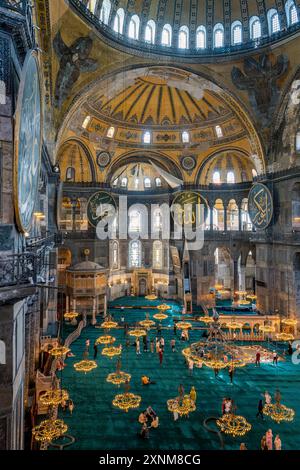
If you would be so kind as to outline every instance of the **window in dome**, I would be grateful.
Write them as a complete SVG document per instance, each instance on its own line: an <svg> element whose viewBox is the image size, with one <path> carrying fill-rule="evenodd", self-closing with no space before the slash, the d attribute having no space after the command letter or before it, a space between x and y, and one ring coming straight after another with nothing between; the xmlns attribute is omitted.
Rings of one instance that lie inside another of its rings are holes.
<svg viewBox="0 0 300 470"><path fill-rule="evenodd" d="M151 188L151 179L148 177L147 176L144 180L144 187L147 188Z"/></svg>
<svg viewBox="0 0 300 470"><path fill-rule="evenodd" d="M149 20L146 26L145 31L145 41L150 43L153 44L155 43L155 23L153 20Z"/></svg>
<svg viewBox="0 0 300 470"><path fill-rule="evenodd" d="M221 183L220 172L218 171L214 171L213 176L213 183L215 184L219 184Z"/></svg>
<svg viewBox="0 0 300 470"><path fill-rule="evenodd" d="M100 19L104 24L108 24L109 20L110 12L111 8L111 4L110 0L103 0L103 1L100 12Z"/></svg>
<svg viewBox="0 0 300 470"><path fill-rule="evenodd" d="M156 187L161 187L162 183L160 178L158 176L155 180L155 183Z"/></svg>
<svg viewBox="0 0 300 470"><path fill-rule="evenodd" d="M113 28L116 33L122 34L123 32L124 20L124 16L125 16L123 8L119 8L117 11L115 16Z"/></svg>
<svg viewBox="0 0 300 470"><path fill-rule="evenodd" d="M113 182L113 187L116 187L118 183L118 178L116 178Z"/></svg>
<svg viewBox="0 0 300 470"><path fill-rule="evenodd" d="M66 171L66 181L73 181L74 183L75 179L75 168L73 167L68 167Z"/></svg>
<svg viewBox="0 0 300 470"><path fill-rule="evenodd" d="M242 42L242 25L240 21L235 21L232 25L231 32L232 30L232 44L234 45L241 44Z"/></svg>
<svg viewBox="0 0 300 470"><path fill-rule="evenodd" d="M227 183L231 184L235 183L235 179L234 172L230 171L227 174Z"/></svg>
<svg viewBox="0 0 300 470"><path fill-rule="evenodd" d="M214 30L214 35L213 33L214 41L214 46L215 48L219 48L224 46L224 29L222 24L220 23L219 23L215 25Z"/></svg>
<svg viewBox="0 0 300 470"><path fill-rule="evenodd" d="M164 25L162 32L161 41L161 43L162 45L170 47L172 42L172 27L168 24Z"/></svg>
<svg viewBox="0 0 300 470"><path fill-rule="evenodd" d="M259 18L255 16L254 16L250 18L250 36L252 40L259 39L261 36L261 24Z"/></svg>
<svg viewBox="0 0 300 470"><path fill-rule="evenodd" d="M91 116L86 116L86 117L83 122L82 127L82 128L87 129L88 126L91 120Z"/></svg>
<svg viewBox="0 0 300 470"><path fill-rule="evenodd" d="M199 49L205 49L206 45L206 30L204 26L200 26L197 28L196 37L196 47Z"/></svg>
<svg viewBox="0 0 300 470"><path fill-rule="evenodd" d="M277 33L279 30L280 32L280 24L279 17L278 13L276 9L270 9L267 15L268 19L269 33L272 34Z"/></svg>
<svg viewBox="0 0 300 470"><path fill-rule="evenodd" d="M135 178L135 188L136 190L139 189L139 178Z"/></svg>
<svg viewBox="0 0 300 470"><path fill-rule="evenodd" d="M143 143L146 144L150 144L151 142L151 133L149 131L145 131L147 132L144 132L143 137Z"/></svg>
<svg viewBox="0 0 300 470"><path fill-rule="evenodd" d="M252 176L253 178L257 177L257 171L254 169L252 169Z"/></svg>
<svg viewBox="0 0 300 470"><path fill-rule="evenodd" d="M139 37L139 32L140 20L138 16L137 15L133 15L130 21L128 30L128 34L129 38L136 39L136 41Z"/></svg>
<svg viewBox="0 0 300 470"><path fill-rule="evenodd" d="M300 132L299 130L296 134L296 143L295 141L296 152L300 152Z"/></svg>
<svg viewBox="0 0 300 470"><path fill-rule="evenodd" d="M188 49L189 45L189 31L187 26L183 26L179 29L178 42L178 47L181 49Z"/></svg>
<svg viewBox="0 0 300 470"><path fill-rule="evenodd" d="M216 134L218 138L222 138L223 136L223 132L221 126L218 125L216 126L215 127Z"/></svg>
<svg viewBox="0 0 300 470"><path fill-rule="evenodd" d="M141 265L141 242L138 240L134 240L129 243L129 266L132 267L140 267Z"/></svg>
<svg viewBox="0 0 300 470"><path fill-rule="evenodd" d="M127 177L123 177L121 181L121 187L127 187L128 180Z"/></svg>
<svg viewBox="0 0 300 470"><path fill-rule="evenodd" d="M112 125L111 128L110 126L107 132L107 137L109 138L113 138L115 133L115 129Z"/></svg>
<svg viewBox="0 0 300 470"><path fill-rule="evenodd" d="M190 139L189 132L187 131L183 131L182 134L182 142L185 143L189 143Z"/></svg>
<svg viewBox="0 0 300 470"><path fill-rule="evenodd" d="M297 9L293 0L288 0L285 5L286 10L286 14L288 25L289 26L290 26L298 22L298 16Z"/></svg>
<svg viewBox="0 0 300 470"><path fill-rule="evenodd" d="M89 10L93 13L95 13L96 6L97 0L89 0L87 6Z"/></svg>

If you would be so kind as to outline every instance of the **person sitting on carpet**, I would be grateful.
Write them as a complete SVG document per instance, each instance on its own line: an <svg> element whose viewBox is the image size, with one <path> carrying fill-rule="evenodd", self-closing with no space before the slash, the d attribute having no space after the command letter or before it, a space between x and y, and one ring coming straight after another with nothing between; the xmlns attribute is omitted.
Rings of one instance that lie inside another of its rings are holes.
<svg viewBox="0 0 300 470"><path fill-rule="evenodd" d="M153 419L151 423L151 427L155 429L157 429L159 425L159 419L157 415L156 418Z"/></svg>
<svg viewBox="0 0 300 470"><path fill-rule="evenodd" d="M142 385L156 384L154 383L157 383L152 381L151 382L150 377L146 376L142 376L141 381L142 381Z"/></svg>
<svg viewBox="0 0 300 470"><path fill-rule="evenodd" d="M146 439L150 438L149 437L149 430L146 423L145 422L142 426L142 428L140 434L141 438Z"/></svg>
<svg viewBox="0 0 300 470"><path fill-rule="evenodd" d="M141 412L138 419L139 423L143 424L147 422L148 419L146 415L146 412L142 412L142 414Z"/></svg>
<svg viewBox="0 0 300 470"><path fill-rule="evenodd" d="M147 406L149 407L147 408L145 414L146 412L146 416L153 420L156 419L157 415L151 406Z"/></svg>

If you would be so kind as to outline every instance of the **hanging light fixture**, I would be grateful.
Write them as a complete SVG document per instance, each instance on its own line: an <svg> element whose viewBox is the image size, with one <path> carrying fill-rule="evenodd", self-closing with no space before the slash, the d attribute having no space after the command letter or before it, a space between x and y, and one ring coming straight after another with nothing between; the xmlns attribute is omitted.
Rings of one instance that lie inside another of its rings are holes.
<svg viewBox="0 0 300 470"><path fill-rule="evenodd" d="M224 414L221 418L217 419L216 423L220 430L226 434L232 435L234 437L240 436L244 436L248 432L250 431L252 427L250 423L242 416L237 415L229 413L231 414Z"/></svg>

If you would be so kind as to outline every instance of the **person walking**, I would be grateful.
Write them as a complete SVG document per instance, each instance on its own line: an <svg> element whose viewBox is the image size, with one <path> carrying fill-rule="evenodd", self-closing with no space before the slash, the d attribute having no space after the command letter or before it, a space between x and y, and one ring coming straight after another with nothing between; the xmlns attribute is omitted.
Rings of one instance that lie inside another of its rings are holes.
<svg viewBox="0 0 300 470"><path fill-rule="evenodd" d="M95 342L93 347L94 349L94 360L97 358L98 350L96 342Z"/></svg>
<svg viewBox="0 0 300 470"><path fill-rule="evenodd" d="M274 444L275 450L282 450L282 445L281 440L279 435L276 435L275 439L274 440Z"/></svg>
<svg viewBox="0 0 300 470"><path fill-rule="evenodd" d="M232 365L228 368L228 373L230 378L230 382L232 385L233 381L234 369Z"/></svg>
<svg viewBox="0 0 300 470"><path fill-rule="evenodd" d="M188 363L189 373L190 376L194 375L193 374L194 362L190 359Z"/></svg>
<svg viewBox="0 0 300 470"><path fill-rule="evenodd" d="M256 353L256 355L255 366L259 366L260 368L260 363L261 355L259 349Z"/></svg>
<svg viewBox="0 0 300 470"><path fill-rule="evenodd" d="M175 336L177 336L177 326L176 322L174 322L173 331Z"/></svg>
<svg viewBox="0 0 300 470"><path fill-rule="evenodd" d="M162 365L163 359L163 353L162 349L160 349L159 354L159 359L160 365Z"/></svg>
<svg viewBox="0 0 300 470"><path fill-rule="evenodd" d="M264 395L265 399L265 404L271 404L272 399L271 396L268 391L265 391Z"/></svg>
<svg viewBox="0 0 300 470"><path fill-rule="evenodd" d="M140 349L140 342L139 338L136 338L136 354L139 355L141 354Z"/></svg>
<svg viewBox="0 0 300 470"><path fill-rule="evenodd" d="M176 340L173 338L170 343L171 343L172 352L175 352L176 350Z"/></svg>
<svg viewBox="0 0 300 470"><path fill-rule="evenodd" d="M195 387L196 386L192 386L190 393L190 399L196 404L197 397L197 393Z"/></svg>
<svg viewBox="0 0 300 470"><path fill-rule="evenodd" d="M273 448L273 434L271 429L269 429L266 433L266 443L268 450L272 450Z"/></svg>
<svg viewBox="0 0 300 470"><path fill-rule="evenodd" d="M266 437L264 434L261 440L261 450L265 451L268 450L267 444L266 441Z"/></svg>
<svg viewBox="0 0 300 470"><path fill-rule="evenodd" d="M157 337L156 340L156 353L159 354L160 348L160 343Z"/></svg>
<svg viewBox="0 0 300 470"><path fill-rule="evenodd" d="M278 355L276 351L274 349L273 354L273 365L277 366L278 362Z"/></svg>
<svg viewBox="0 0 300 470"><path fill-rule="evenodd" d="M162 326L160 322L157 326L157 335L160 336L161 336Z"/></svg>
<svg viewBox="0 0 300 470"><path fill-rule="evenodd" d="M163 351L164 351L165 343L165 341L163 337L161 337L160 342L160 347L162 350Z"/></svg>
<svg viewBox="0 0 300 470"><path fill-rule="evenodd" d="M150 349L151 353L154 353L154 339L151 339L150 344Z"/></svg>
<svg viewBox="0 0 300 470"><path fill-rule="evenodd" d="M262 399L260 399L258 405L258 413L257 411L256 417L260 417L259 416L263 419L261 420L264 420L263 411L263 403Z"/></svg>

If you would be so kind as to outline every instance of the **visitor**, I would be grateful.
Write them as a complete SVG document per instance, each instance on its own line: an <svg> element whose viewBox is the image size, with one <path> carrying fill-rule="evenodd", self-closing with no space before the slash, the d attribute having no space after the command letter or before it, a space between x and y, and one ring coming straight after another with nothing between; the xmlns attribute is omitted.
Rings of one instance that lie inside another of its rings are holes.
<svg viewBox="0 0 300 470"><path fill-rule="evenodd" d="M176 341L173 337L173 339L171 339L170 344L171 342L171 346L172 352L175 352L176 350Z"/></svg>
<svg viewBox="0 0 300 470"><path fill-rule="evenodd" d="M129 327L128 323L125 323L124 328L124 336L127 336L128 335Z"/></svg>
<svg viewBox="0 0 300 470"><path fill-rule="evenodd" d="M151 353L154 353L154 339L151 339L150 344L150 349Z"/></svg>
<svg viewBox="0 0 300 470"><path fill-rule="evenodd" d="M281 398L281 394L279 390L280 389L276 389L275 396L274 394L274 399L277 405L280 405Z"/></svg>
<svg viewBox="0 0 300 470"><path fill-rule="evenodd" d="M93 347L94 349L94 360L97 358L98 350L96 342L95 342Z"/></svg>
<svg viewBox="0 0 300 470"><path fill-rule="evenodd" d="M273 354L273 365L276 365L277 367L278 361L278 355L276 351L274 349Z"/></svg>
<svg viewBox="0 0 300 470"><path fill-rule="evenodd" d="M261 450L265 451L269 449L268 448L266 441L266 437L264 434L261 440Z"/></svg>
<svg viewBox="0 0 300 470"><path fill-rule="evenodd" d="M264 395L265 399L265 404L271 404L272 399L271 396L268 391L265 391Z"/></svg>
<svg viewBox="0 0 300 470"><path fill-rule="evenodd" d="M68 405L71 416L72 415L74 408L74 402L70 399L69 401L69 405Z"/></svg>
<svg viewBox="0 0 300 470"><path fill-rule="evenodd" d="M157 335L160 336L162 331L162 326L160 322L157 326Z"/></svg>
<svg viewBox="0 0 300 470"><path fill-rule="evenodd" d="M159 354L160 348L160 343L157 337L156 340L156 353Z"/></svg>
<svg viewBox="0 0 300 470"><path fill-rule="evenodd" d="M142 385L156 384L156 382L152 381L151 381L150 377L146 376L142 376L141 379Z"/></svg>
<svg viewBox="0 0 300 470"><path fill-rule="evenodd" d="M177 421L179 417L179 415L177 411L173 411L173 417L174 421Z"/></svg>
<svg viewBox="0 0 300 470"><path fill-rule="evenodd" d="M136 354L139 355L141 354L140 349L140 342L139 338L136 338Z"/></svg>
<svg viewBox="0 0 300 470"><path fill-rule="evenodd" d="M130 344L130 339L128 339L130 338L126 339L126 343L125 344L126 348L129 348Z"/></svg>
<svg viewBox="0 0 300 470"><path fill-rule="evenodd" d="M139 416L138 420L140 424L143 424L147 422L147 419L146 412L141 412Z"/></svg>
<svg viewBox="0 0 300 470"><path fill-rule="evenodd" d="M149 431L148 427L146 423L145 422L142 426L141 432L140 435L143 439L148 439L149 437Z"/></svg>
<svg viewBox="0 0 300 470"><path fill-rule="evenodd" d="M121 325L124 325L125 319L124 315L122 315L121 318Z"/></svg>
<svg viewBox="0 0 300 470"><path fill-rule="evenodd" d="M246 443L241 443L240 446L240 450L247 450L247 448L245 444Z"/></svg>
<svg viewBox="0 0 300 470"><path fill-rule="evenodd" d="M225 406L226 398L223 398L222 403L222 415L226 414L225 413Z"/></svg>
<svg viewBox="0 0 300 470"><path fill-rule="evenodd" d="M151 428L157 429L159 425L159 419L157 415L152 421L151 424Z"/></svg>
<svg viewBox="0 0 300 470"><path fill-rule="evenodd" d="M259 349L256 353L255 367L256 366L260 366L260 362L261 356Z"/></svg>
<svg viewBox="0 0 300 470"><path fill-rule="evenodd" d="M232 410L232 400L229 398L228 397L225 401L225 414L230 414Z"/></svg>
<svg viewBox="0 0 300 470"><path fill-rule="evenodd" d="M190 358L188 364L189 371L189 375L192 376L193 374L194 363Z"/></svg>
<svg viewBox="0 0 300 470"><path fill-rule="evenodd" d="M88 338L85 343L86 347L86 349L89 349L90 345L90 341Z"/></svg>
<svg viewBox="0 0 300 470"><path fill-rule="evenodd" d="M289 340L288 349L288 354L291 355L293 354L292 342L290 341Z"/></svg>
<svg viewBox="0 0 300 470"><path fill-rule="evenodd" d="M152 420L156 418L157 416L157 415L151 406L148 406L148 407L145 412L147 417L148 417Z"/></svg>
<svg viewBox="0 0 300 470"><path fill-rule="evenodd" d="M258 413L257 411L256 417L260 417L259 416L263 419L261 420L264 420L263 411L263 402L261 398L258 403Z"/></svg>
<svg viewBox="0 0 300 470"><path fill-rule="evenodd" d="M192 386L190 393L190 398L196 405L197 393L195 387L196 386Z"/></svg>
<svg viewBox="0 0 300 470"><path fill-rule="evenodd" d="M231 384L233 383L234 367L231 365L228 369L228 373L230 378L230 382Z"/></svg>
<svg viewBox="0 0 300 470"><path fill-rule="evenodd" d="M186 339L186 337L185 330L182 330L180 339L182 340L180 341L185 341Z"/></svg>
<svg viewBox="0 0 300 470"><path fill-rule="evenodd" d="M273 448L273 436L272 431L270 428L266 433L266 443L268 450L272 450Z"/></svg>
<svg viewBox="0 0 300 470"><path fill-rule="evenodd" d="M282 446L280 436L278 435L277 434L274 440L274 444L275 450L282 450Z"/></svg>
<svg viewBox="0 0 300 470"><path fill-rule="evenodd" d="M175 336L177 336L177 326L176 322L174 322L173 331Z"/></svg>
<svg viewBox="0 0 300 470"><path fill-rule="evenodd" d="M160 347L162 351L164 351L165 341L163 337L161 337L160 342Z"/></svg>
<svg viewBox="0 0 300 470"><path fill-rule="evenodd" d="M214 370L215 378L217 378L219 374L219 369L217 368L212 369Z"/></svg>
<svg viewBox="0 0 300 470"><path fill-rule="evenodd" d="M182 384L180 384L178 389L179 397L180 398L182 398L184 395L184 388Z"/></svg>
<svg viewBox="0 0 300 470"><path fill-rule="evenodd" d="M144 352L148 352L148 338L146 334L144 337L143 335L143 346Z"/></svg>
<svg viewBox="0 0 300 470"><path fill-rule="evenodd" d="M160 365L162 365L163 359L163 351L161 348L159 351L159 359Z"/></svg>

